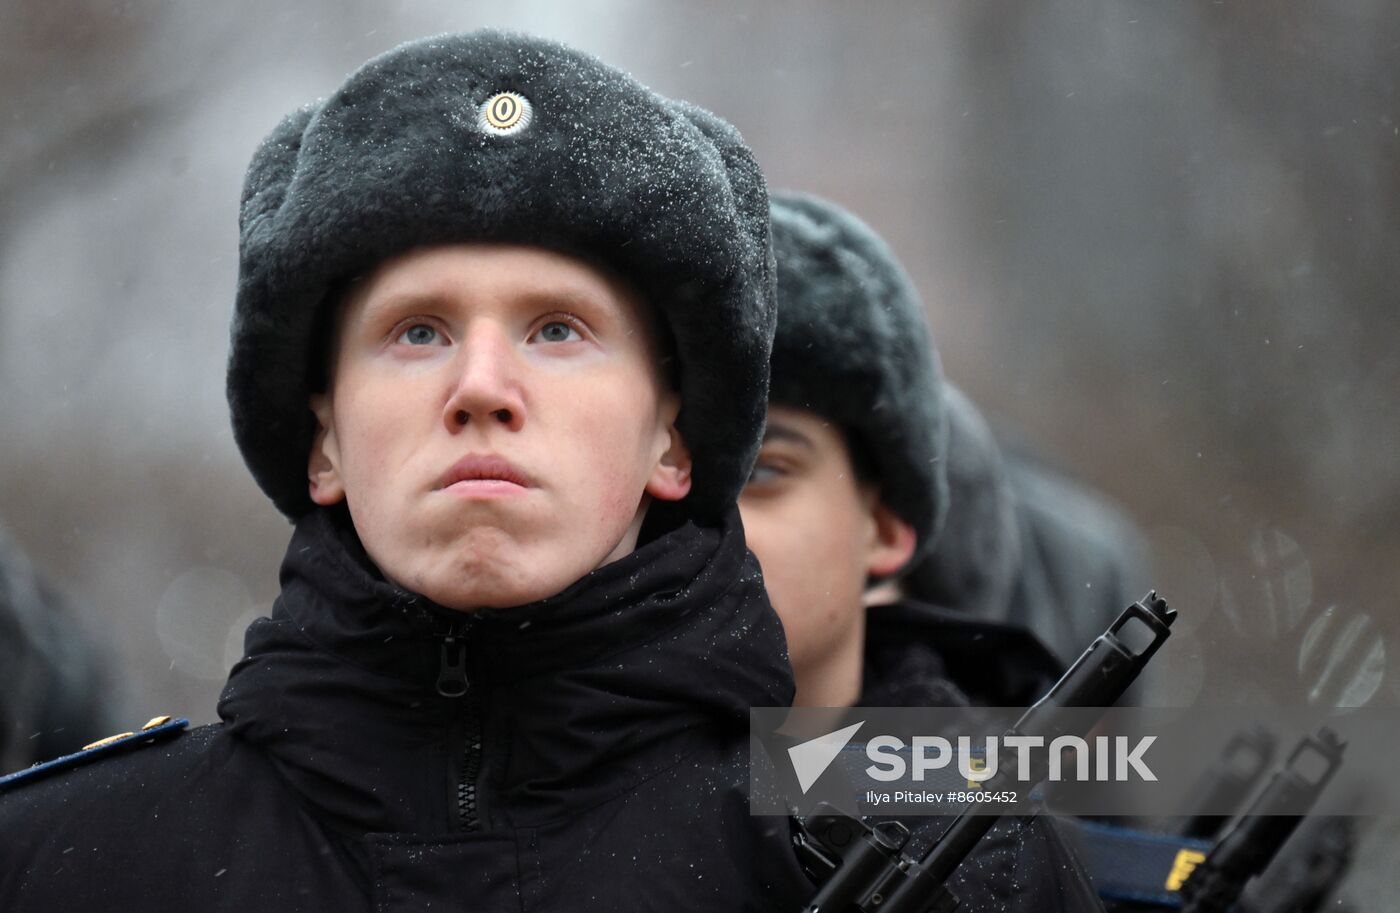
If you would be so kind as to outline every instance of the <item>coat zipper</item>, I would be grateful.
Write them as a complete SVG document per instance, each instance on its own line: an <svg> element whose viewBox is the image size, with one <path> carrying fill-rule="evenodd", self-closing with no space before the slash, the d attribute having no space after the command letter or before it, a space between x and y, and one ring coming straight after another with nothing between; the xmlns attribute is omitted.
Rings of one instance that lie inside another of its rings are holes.
<svg viewBox="0 0 1400 913"><path fill-rule="evenodd" d="M454 699L465 698L462 707L463 747L457 772L456 793L456 817L458 829L467 832L478 830L480 826L478 807L478 780L481 768L482 742L482 728L480 708L470 692L470 682L466 673L467 657L466 643L456 634L449 634L442 639L437 690L441 696Z"/></svg>
<svg viewBox="0 0 1400 913"><path fill-rule="evenodd" d="M478 810L478 778L481 767L482 743L482 730L479 708L474 700L468 700L465 705L464 748L463 762L457 785L457 809L459 830L468 832L478 830L480 826Z"/></svg>
<svg viewBox="0 0 1400 913"><path fill-rule="evenodd" d="M444 636L440 649L440 663L436 689L441 696L449 698L458 698L466 695L470 685L466 672L467 652L465 642L455 635Z"/></svg>

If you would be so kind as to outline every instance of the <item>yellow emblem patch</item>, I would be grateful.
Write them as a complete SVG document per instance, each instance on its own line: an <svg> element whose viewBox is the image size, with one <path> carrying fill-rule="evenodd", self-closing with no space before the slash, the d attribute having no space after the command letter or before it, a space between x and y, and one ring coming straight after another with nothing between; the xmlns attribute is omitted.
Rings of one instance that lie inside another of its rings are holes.
<svg viewBox="0 0 1400 913"><path fill-rule="evenodd" d="M1198 865L1206 859L1205 854L1197 850L1181 849L1177 853L1171 870L1165 884L1166 888L1171 891L1179 891Z"/></svg>
<svg viewBox="0 0 1400 913"><path fill-rule="evenodd" d="M987 764L986 760L982 758L973 757L968 759L968 770L971 772L981 772L986 770ZM982 789L982 782L978 780L969 779L966 781L969 789Z"/></svg>

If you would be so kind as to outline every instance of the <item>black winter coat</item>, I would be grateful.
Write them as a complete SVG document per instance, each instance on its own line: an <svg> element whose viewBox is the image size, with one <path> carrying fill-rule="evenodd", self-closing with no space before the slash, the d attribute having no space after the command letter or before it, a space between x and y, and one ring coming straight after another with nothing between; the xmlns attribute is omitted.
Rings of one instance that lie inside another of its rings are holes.
<svg viewBox="0 0 1400 913"><path fill-rule="evenodd" d="M0 909L14 913L65 909L243 911L797 910L812 893L791 852L787 819L750 817L746 803L748 708L788 704L793 689L783 637L734 516L722 531L685 526L586 577L563 593L527 607L462 615L435 608L381 581L352 536L319 510L300 522L290 545L272 618L255 621L218 706L222 723L25 784L0 798ZM1061 860L1047 858L1043 841L1017 833L989 846L1016 874L991 885L970 865L963 886L964 910L1070 909L1029 900L1056 892Z"/></svg>

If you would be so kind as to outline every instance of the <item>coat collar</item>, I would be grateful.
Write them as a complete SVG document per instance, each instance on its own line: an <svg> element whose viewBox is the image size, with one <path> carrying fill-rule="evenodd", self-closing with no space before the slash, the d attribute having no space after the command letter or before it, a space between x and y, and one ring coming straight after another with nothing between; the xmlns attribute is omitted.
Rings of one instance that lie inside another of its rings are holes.
<svg viewBox="0 0 1400 913"><path fill-rule="evenodd" d="M789 704L793 689L781 627L766 600L756 562L746 548L735 511L717 529L686 524L586 576L560 594L525 606L470 614L451 612L389 585L376 573L354 536L323 510L299 521L281 571L282 592L269 619L255 621L248 632L244 659L232 670L218 709L233 734L263 750L300 796L334 825L349 831L447 832L453 829L449 800L466 716L479 718L484 744L483 788L494 824L547 821L613 794L679 760L702 739L743 738L750 706ZM443 697L437 687L447 637L464 647L469 690L462 698Z"/></svg>

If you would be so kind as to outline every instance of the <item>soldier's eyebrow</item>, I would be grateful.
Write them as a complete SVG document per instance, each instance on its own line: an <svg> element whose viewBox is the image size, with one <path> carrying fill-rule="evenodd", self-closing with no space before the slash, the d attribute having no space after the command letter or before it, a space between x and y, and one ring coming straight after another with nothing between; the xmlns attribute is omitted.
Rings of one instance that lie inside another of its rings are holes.
<svg viewBox="0 0 1400 913"><path fill-rule="evenodd" d="M582 316L595 318L605 315L620 320L626 319L622 304L587 289L581 289L562 284L557 286L528 287L513 291L504 297L507 306L523 309L554 310L568 312L579 312ZM396 290L368 299L362 309L362 319L370 323L386 315L395 317L419 308L426 309L457 306L460 302L449 289L429 288Z"/></svg>
<svg viewBox="0 0 1400 913"><path fill-rule="evenodd" d="M352 322L361 325L373 326L385 321L397 320L415 311L428 310L443 307L449 299L445 294L430 289L424 290L396 291L362 299L357 314L353 308L347 309L347 314L353 317Z"/></svg>
<svg viewBox="0 0 1400 913"><path fill-rule="evenodd" d="M513 296L512 305L527 311L555 311L575 314L589 323L595 331L607 329L608 325L617 325L626 333L640 331L641 327L633 325L632 309L622 301L594 291L563 286L554 288L526 289Z"/></svg>
<svg viewBox="0 0 1400 913"><path fill-rule="evenodd" d="M763 439L763 444L772 441L783 441L793 443L809 449L814 449L814 445L808 437L795 429L785 426L780 423L769 423L765 429Z"/></svg>

